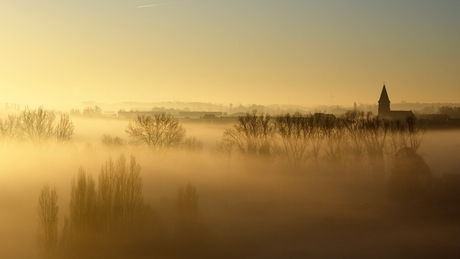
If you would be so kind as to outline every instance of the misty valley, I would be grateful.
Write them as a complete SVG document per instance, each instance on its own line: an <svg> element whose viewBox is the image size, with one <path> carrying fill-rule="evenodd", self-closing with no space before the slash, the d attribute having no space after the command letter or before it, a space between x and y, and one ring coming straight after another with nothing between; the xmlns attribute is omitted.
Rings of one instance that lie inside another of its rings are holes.
<svg viewBox="0 0 460 259"><path fill-rule="evenodd" d="M354 109L341 115L288 113L272 116L256 111L248 112L227 120L218 120L215 116L205 119L179 118L164 112L153 115L138 114L123 118L96 116L78 116L37 108L3 114L0 120L0 151L1 155L0 188L0 258L300 258L460 258L460 146L459 129L440 130L428 129L414 117L394 121Z"/></svg>

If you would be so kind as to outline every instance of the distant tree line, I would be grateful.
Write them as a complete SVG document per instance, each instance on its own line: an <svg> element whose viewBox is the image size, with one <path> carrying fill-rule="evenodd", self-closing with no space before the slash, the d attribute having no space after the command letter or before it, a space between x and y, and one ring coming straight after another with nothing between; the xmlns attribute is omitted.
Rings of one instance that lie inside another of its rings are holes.
<svg viewBox="0 0 460 259"><path fill-rule="evenodd" d="M452 118L460 118L460 107L443 106L438 108L438 114L445 114Z"/></svg>
<svg viewBox="0 0 460 259"><path fill-rule="evenodd" d="M97 106L86 106L81 113L79 109L72 109L70 110L70 114L74 116L77 115L77 116L80 115L87 117L98 117L102 116L102 111L101 107Z"/></svg>

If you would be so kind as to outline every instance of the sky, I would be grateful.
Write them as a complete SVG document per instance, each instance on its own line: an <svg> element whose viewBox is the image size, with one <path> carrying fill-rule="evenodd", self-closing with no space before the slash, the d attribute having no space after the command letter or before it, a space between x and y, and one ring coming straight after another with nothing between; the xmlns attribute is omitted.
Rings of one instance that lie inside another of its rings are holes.
<svg viewBox="0 0 460 259"><path fill-rule="evenodd" d="M397 0L376 1L372 0L353 1L337 0L135 0L0 0L0 102L49 106L77 105L84 101L94 101L103 103L176 101L185 102L206 102L227 104L287 104L304 106L331 105L353 106L353 102L369 104L377 103L384 81L392 104L403 101L410 102L432 103L445 102L460 103L460 0L417 1Z"/></svg>

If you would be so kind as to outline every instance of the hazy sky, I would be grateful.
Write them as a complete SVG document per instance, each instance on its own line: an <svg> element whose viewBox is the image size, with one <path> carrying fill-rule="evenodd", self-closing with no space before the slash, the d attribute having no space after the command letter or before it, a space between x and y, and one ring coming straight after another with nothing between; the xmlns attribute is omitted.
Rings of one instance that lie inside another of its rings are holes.
<svg viewBox="0 0 460 259"><path fill-rule="evenodd" d="M391 0L372 1L318 0L198 0L194 1L176 0L1 0L0 5L0 102L53 105L74 104L91 100L102 102L141 101L198 101L229 104L296 104L306 106L321 104L352 105L354 101L361 103L376 103L385 80L391 102L460 102L460 0L417 1Z"/></svg>

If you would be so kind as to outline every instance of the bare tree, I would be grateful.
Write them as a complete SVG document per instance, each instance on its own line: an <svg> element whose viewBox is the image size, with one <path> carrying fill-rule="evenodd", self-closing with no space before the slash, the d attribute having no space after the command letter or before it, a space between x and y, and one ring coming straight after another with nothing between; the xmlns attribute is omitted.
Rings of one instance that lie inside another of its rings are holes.
<svg viewBox="0 0 460 259"><path fill-rule="evenodd" d="M2 143L7 144L20 141L23 137L23 133L21 129L21 122L19 117L14 115L9 115L7 119L0 119L0 139Z"/></svg>
<svg viewBox="0 0 460 259"><path fill-rule="evenodd" d="M74 127L69 117L69 115L64 114L63 116L62 114L54 129L57 143L59 144L66 143L70 142L74 131Z"/></svg>
<svg viewBox="0 0 460 259"><path fill-rule="evenodd" d="M111 135L105 134L101 137L101 144L105 147L111 149L116 148L120 148L124 146L124 140L117 136L113 137Z"/></svg>
<svg viewBox="0 0 460 259"><path fill-rule="evenodd" d="M288 113L288 114L278 117L275 122L276 135L278 141L274 146L274 150L278 157L285 162L296 171L297 171L304 167L309 157L310 135L309 117L303 116L299 113L292 115Z"/></svg>
<svg viewBox="0 0 460 259"><path fill-rule="evenodd" d="M321 129L324 135L324 151L332 166L339 167L344 165L345 157L344 151L345 145L347 138L344 126L343 120L339 120L332 116L327 116L322 120Z"/></svg>
<svg viewBox="0 0 460 259"><path fill-rule="evenodd" d="M197 222L198 212L198 200L199 196L198 195L195 187L189 183L184 187L180 187L178 191L177 204L177 227L178 235L184 235L186 236L190 234L196 226Z"/></svg>
<svg viewBox="0 0 460 259"><path fill-rule="evenodd" d="M409 144L410 148L414 150L416 152L420 147L424 131L423 125L420 124L415 117L409 116L408 116L405 121L407 126L407 131Z"/></svg>
<svg viewBox="0 0 460 259"><path fill-rule="evenodd" d="M389 127L389 144L391 153L396 154L401 148L406 147L407 147L407 139L408 135L407 130L407 124L400 120L392 120L394 121L390 121Z"/></svg>
<svg viewBox="0 0 460 259"><path fill-rule="evenodd" d="M123 235L129 233L133 234L144 226L144 222L142 217L145 207L143 203L142 188L142 180L140 176L140 167L132 155L129 163L122 154L116 161L108 159L106 163L102 168L99 177L97 188L92 176L86 173L84 169L80 167L77 177L71 181L70 218L66 220L62 230L62 235L59 243L62 255L71 255L73 254L79 258L86 258L94 246L95 242L110 243L114 235Z"/></svg>
<svg viewBox="0 0 460 259"><path fill-rule="evenodd" d="M315 115L309 117L309 124L310 130L309 128L310 135L309 135L312 148L311 154L311 158L316 166L318 166L320 152L324 141L325 135L323 130L322 129L323 121L325 120L326 116L315 114Z"/></svg>
<svg viewBox="0 0 460 259"><path fill-rule="evenodd" d="M55 258L56 256L58 237L58 218L59 206L57 205L58 197L57 192L55 186L52 190L47 183L41 190L39 197L38 205L36 210L38 215L38 228L37 239L40 249L40 253L43 258Z"/></svg>
<svg viewBox="0 0 460 259"><path fill-rule="evenodd" d="M198 211L198 196L196 190L196 188L190 183L189 183L184 187L180 187L178 191L178 198L177 202L178 210L182 213L192 214L196 214Z"/></svg>
<svg viewBox="0 0 460 259"><path fill-rule="evenodd" d="M54 112L40 108L35 110L26 110L18 115L9 115L8 119L2 120L0 118L0 140L4 143L10 143L24 140L29 141L37 148L41 147L55 140L56 144L61 144L70 142L74 131L74 127L68 115L61 115L58 121Z"/></svg>
<svg viewBox="0 0 460 259"><path fill-rule="evenodd" d="M394 120L390 121L389 120L388 142L387 148L388 150L386 157L389 165L389 168L393 168L395 163L396 155L400 149L407 147L407 140L408 136L407 131L407 124L400 120Z"/></svg>
<svg viewBox="0 0 460 259"><path fill-rule="evenodd" d="M51 140L55 133L54 128L55 116L54 112L46 110L40 108L36 110L26 110L22 112L20 116L22 129L27 139L30 140L35 147L40 147L50 140Z"/></svg>
<svg viewBox="0 0 460 259"><path fill-rule="evenodd" d="M68 253L72 246L72 241L73 241L71 237L72 233L71 225L70 221L68 217L64 217L64 225L63 223L61 230L61 234L58 243L58 254L61 255Z"/></svg>
<svg viewBox="0 0 460 259"><path fill-rule="evenodd" d="M142 180L140 176L141 166L137 164L136 159L132 155L129 164L128 164L124 155L121 155L115 163L112 159L108 159L106 163L102 168L99 176L98 191L98 196L99 206L105 230L109 231L119 227L130 226L138 216L143 206L142 184Z"/></svg>
<svg viewBox="0 0 460 259"><path fill-rule="evenodd" d="M20 125L19 129L22 136L33 144L37 148L54 141L58 144L70 142L74 131L74 127L68 115L61 115L57 122L55 112L39 108L35 110L26 110L21 113L17 119Z"/></svg>
<svg viewBox="0 0 460 259"><path fill-rule="evenodd" d="M373 180L377 183L382 183L384 178L385 169L384 160L384 149L387 137L387 134L390 128L390 122L377 116L374 116L370 113L368 113L364 125L366 132L363 139L365 144L366 149L370 162L371 167L373 171Z"/></svg>
<svg viewBox="0 0 460 259"><path fill-rule="evenodd" d="M352 110L354 111L349 111L342 116L342 121L345 128L348 140L346 143L347 144L346 149L348 153L350 158L349 163L349 169L350 175L358 176L362 179L364 169L363 168L363 162L365 155L365 151L364 137L366 133L365 128L365 122L366 118L363 111Z"/></svg>
<svg viewBox="0 0 460 259"><path fill-rule="evenodd" d="M203 148L203 144L201 141L194 137L188 137L183 141L182 146L185 150L193 152L198 152L202 150Z"/></svg>
<svg viewBox="0 0 460 259"><path fill-rule="evenodd" d="M99 106L96 106L92 107L85 107L82 114L85 116L91 117L95 117L103 115L102 114L102 110Z"/></svg>
<svg viewBox="0 0 460 259"><path fill-rule="evenodd" d="M431 191L434 183L429 167L421 156L416 153L412 148L407 147L399 149L395 157L395 163L390 174L388 186L389 197L397 202L406 202L415 203L429 200L433 194Z"/></svg>
<svg viewBox="0 0 460 259"><path fill-rule="evenodd" d="M134 117L134 120L129 123L125 132L126 132L133 141L138 144L145 145L151 148L160 149L166 149L179 146L185 138L185 130L176 118L169 114L157 114L152 117L143 115Z"/></svg>
<svg viewBox="0 0 460 259"><path fill-rule="evenodd" d="M270 150L272 147L275 130L274 125L270 122L271 117L262 113L260 114L256 111L239 117L237 122L231 129L225 130L221 142L217 145L223 150L230 150L230 152L236 152L245 156L251 156L255 155L262 156L270 156Z"/></svg>
<svg viewBox="0 0 460 259"><path fill-rule="evenodd" d="M77 178L72 180L71 185L70 214L70 221L72 229L76 232L77 238L80 238L80 234L85 234L89 232L94 230L97 223L97 216L96 218L97 209L96 192L95 183L91 175L86 173L84 169L80 168L78 172Z"/></svg>
<svg viewBox="0 0 460 259"><path fill-rule="evenodd" d="M350 150L355 163L361 163L365 150L363 139L365 132L365 128L364 126L365 122L365 118L364 113L356 110L352 111L348 111L342 118L343 124L348 134L347 134L349 139L348 144Z"/></svg>

